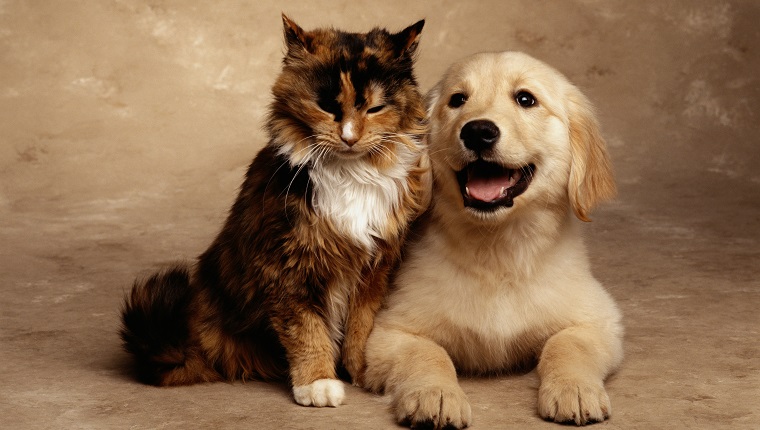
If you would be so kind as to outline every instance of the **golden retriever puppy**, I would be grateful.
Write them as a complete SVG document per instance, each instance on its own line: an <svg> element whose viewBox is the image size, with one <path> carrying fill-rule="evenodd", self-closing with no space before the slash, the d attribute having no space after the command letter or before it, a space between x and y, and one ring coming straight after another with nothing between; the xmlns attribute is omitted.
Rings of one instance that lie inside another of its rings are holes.
<svg viewBox="0 0 760 430"><path fill-rule="evenodd" d="M471 406L457 382L457 372L473 374L507 371L535 364L541 380L538 396L538 413L546 420L584 424L608 419L612 408L603 381L620 363L623 355L621 316L613 300L592 275L576 217L587 222L589 211L600 201L614 196L615 188L608 156L589 100L558 71L521 52L481 53L454 63L429 97L431 125L429 147L433 165L434 183L432 207L417 227L417 237L409 245L384 309L380 311L366 349L367 366L364 383L367 388L390 395L398 422L413 426L464 428L471 422Z"/></svg>

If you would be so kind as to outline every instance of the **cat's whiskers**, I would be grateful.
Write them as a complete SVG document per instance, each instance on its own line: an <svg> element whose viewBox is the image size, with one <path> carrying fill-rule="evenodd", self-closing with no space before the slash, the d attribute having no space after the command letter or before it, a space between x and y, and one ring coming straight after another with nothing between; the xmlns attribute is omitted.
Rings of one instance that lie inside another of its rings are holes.
<svg viewBox="0 0 760 430"><path fill-rule="evenodd" d="M294 147L307 140L311 139L315 140L312 143L298 150L287 155L293 163L298 164L308 163L309 161L315 146L319 146L321 140L325 140L322 134L312 134L301 139L293 143ZM304 151L308 153L305 156L298 158ZM294 160L298 159L298 161Z"/></svg>
<svg viewBox="0 0 760 430"><path fill-rule="evenodd" d="M418 133L410 134L388 132L383 134L390 137L401 138L405 145L410 141L420 143L426 137L430 135L430 132L422 132Z"/></svg>
<svg viewBox="0 0 760 430"><path fill-rule="evenodd" d="M385 136L381 136L380 138L373 141L370 147L370 152L380 154L386 157L390 160L393 160L395 154L394 150L385 144L390 143L398 145L400 142L386 138Z"/></svg>
<svg viewBox="0 0 760 430"><path fill-rule="evenodd" d="M330 149L329 146L321 144L319 140L317 140L315 145L311 145L302 149L307 151L307 153L303 158L304 162L298 164L298 168L292 178L285 190L284 209L286 219L290 224L290 220L288 216L287 205L289 193L292 186L295 180L300 174L304 168L305 168L310 164L319 164ZM306 187L308 190L308 185L311 181L310 175L307 175L307 182ZM314 135L311 137L318 137L318 135Z"/></svg>
<svg viewBox="0 0 760 430"><path fill-rule="evenodd" d="M437 154L445 152L446 150L447 149L444 148L435 150L434 151L429 149L428 151L428 155L430 156L437 155Z"/></svg>

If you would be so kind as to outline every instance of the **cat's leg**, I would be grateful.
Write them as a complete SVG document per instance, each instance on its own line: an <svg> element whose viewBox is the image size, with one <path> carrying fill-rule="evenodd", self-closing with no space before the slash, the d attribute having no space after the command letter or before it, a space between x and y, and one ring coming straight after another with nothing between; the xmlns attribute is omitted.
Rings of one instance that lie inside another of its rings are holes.
<svg viewBox="0 0 760 430"><path fill-rule="evenodd" d="M358 386L362 384L363 373L365 368L365 348L367 340L372 330L375 316L381 305L384 296L387 290L389 273L392 266L390 261L363 275L363 279L368 279L349 299L349 309L342 348L342 358L344 366L351 376L353 384Z"/></svg>
<svg viewBox="0 0 760 430"><path fill-rule="evenodd" d="M622 358L622 341L618 330L600 326L576 326L564 329L551 337L544 346L537 368L541 381L538 398L538 407L540 415L545 419L561 422L573 422L578 425L602 421L608 418L611 412L610 401L604 387L604 379L618 365Z"/></svg>
<svg viewBox="0 0 760 430"><path fill-rule="evenodd" d="M344 387L342 382L336 378L335 365L336 359L326 323L317 313L310 309L303 308L292 312L287 321L273 318L273 326L278 333L281 343L285 349L290 369L290 375L294 398L297 403L306 406L315 406L319 407L330 406L334 407L339 405L343 402L344 394Z"/></svg>
<svg viewBox="0 0 760 430"><path fill-rule="evenodd" d="M424 337L376 324L367 342L366 353L366 369L364 379L364 387L377 392L383 391L390 396L395 417L400 424L428 428L453 428L460 429L468 426L471 421L471 408L467 398L457 381L456 371L451 359L443 348L431 340Z"/></svg>

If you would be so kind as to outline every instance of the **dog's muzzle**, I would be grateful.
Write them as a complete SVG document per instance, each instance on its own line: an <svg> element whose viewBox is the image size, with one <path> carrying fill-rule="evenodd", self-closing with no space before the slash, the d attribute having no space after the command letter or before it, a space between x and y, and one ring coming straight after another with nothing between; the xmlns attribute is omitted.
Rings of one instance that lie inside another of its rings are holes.
<svg viewBox="0 0 760 430"><path fill-rule="evenodd" d="M507 167L480 159L469 164L462 170L456 173L465 206L482 211L493 211L500 207L513 207L514 199L526 191L533 177L535 170L535 165L531 164L515 168Z"/></svg>
<svg viewBox="0 0 760 430"><path fill-rule="evenodd" d="M536 165L530 164L514 167L501 165L495 162L484 160L493 154L492 150L502 136L497 125L491 121L482 119L468 122L463 126L460 132L460 139L464 146L477 156L477 160L468 164L456 174L459 183L465 206L483 211L493 211L500 207L513 207L514 199L527 189L533 177Z"/></svg>

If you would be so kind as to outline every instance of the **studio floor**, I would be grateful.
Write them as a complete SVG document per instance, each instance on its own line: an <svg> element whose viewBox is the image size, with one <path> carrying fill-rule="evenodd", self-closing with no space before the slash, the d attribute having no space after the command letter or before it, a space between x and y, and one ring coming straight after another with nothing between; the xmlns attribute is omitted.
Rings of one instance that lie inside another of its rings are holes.
<svg viewBox="0 0 760 430"><path fill-rule="evenodd" d="M682 0L456 1L226 1L222 2L144 1L89 1L41 2L8 0L0 2L0 427L8 429L281 429L395 428L386 399L349 387L345 406L316 410L295 405L285 385L255 382L158 389L137 383L131 374L117 334L121 301L134 278L172 261L195 258L209 243L224 219L251 158L266 141L262 130L270 92L283 54L280 12L284 12L306 29L327 25L358 32L380 25L396 30L426 17L416 70L422 91L429 89L453 60L477 51L522 50L561 70L595 102L615 167L620 196L593 213L594 222L584 226L594 271L622 308L626 328L624 364L606 383L614 411L611 419L593 427L613 429L760 429L760 173L760 3L749 1ZM460 380L473 406L474 429L561 428L541 420L536 413L537 375L533 373Z"/></svg>

